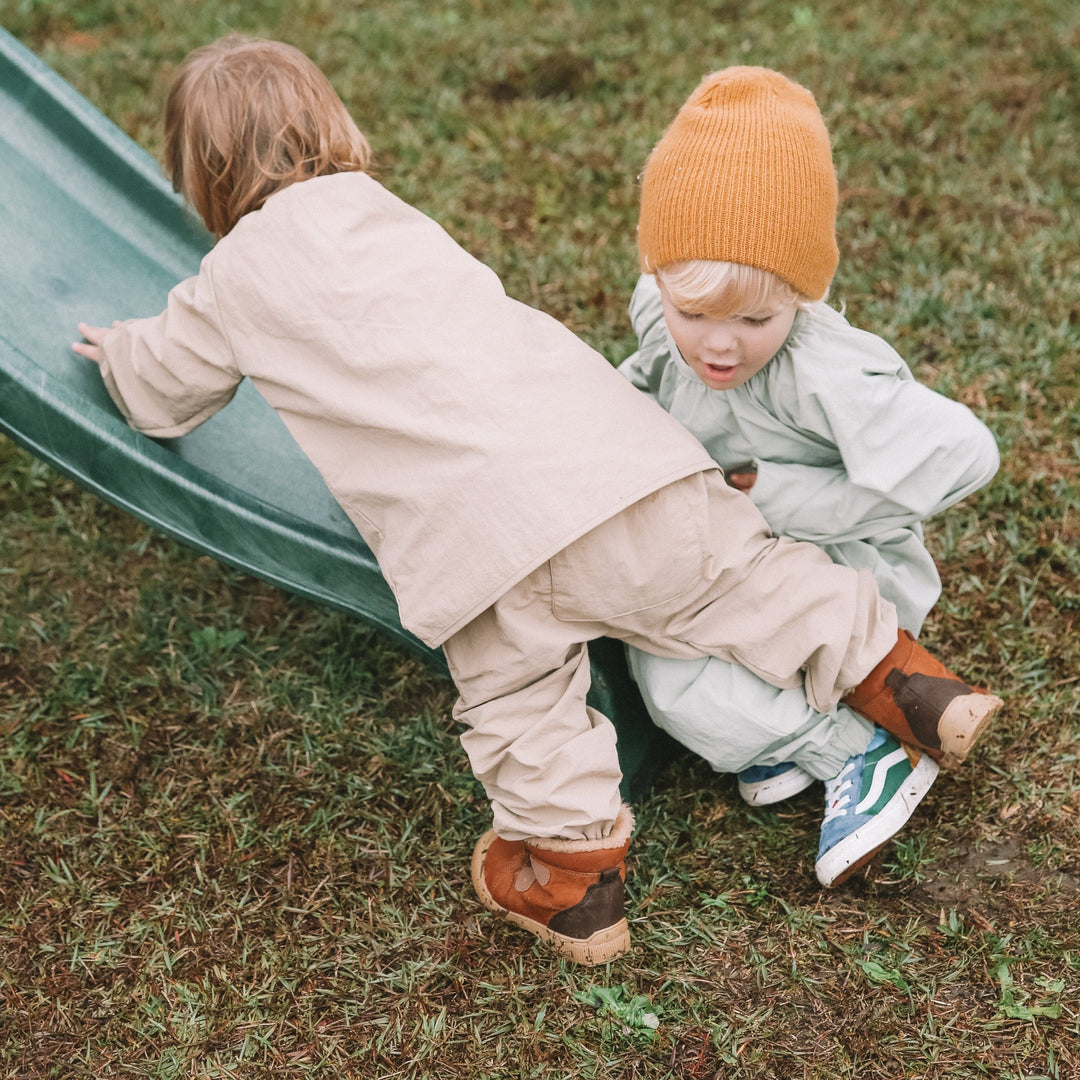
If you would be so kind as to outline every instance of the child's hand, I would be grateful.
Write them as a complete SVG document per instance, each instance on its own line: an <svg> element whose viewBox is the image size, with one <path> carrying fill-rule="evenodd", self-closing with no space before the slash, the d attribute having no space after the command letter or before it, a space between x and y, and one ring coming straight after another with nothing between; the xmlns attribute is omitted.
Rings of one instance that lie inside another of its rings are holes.
<svg viewBox="0 0 1080 1080"><path fill-rule="evenodd" d="M732 466L725 474L728 484L740 491L746 493L754 486L757 476L757 466L755 462L749 461Z"/></svg>
<svg viewBox="0 0 1080 1080"><path fill-rule="evenodd" d="M96 363L100 363L101 358L100 349L101 341L108 332L107 328L97 327L82 323L78 323L77 329L90 344L78 342L72 344L73 351ZM119 325L119 320L114 320L112 327Z"/></svg>

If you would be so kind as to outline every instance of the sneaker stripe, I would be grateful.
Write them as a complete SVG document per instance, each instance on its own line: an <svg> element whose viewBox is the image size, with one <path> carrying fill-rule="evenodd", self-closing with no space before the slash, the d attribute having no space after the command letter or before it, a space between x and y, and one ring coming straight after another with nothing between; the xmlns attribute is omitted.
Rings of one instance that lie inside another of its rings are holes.
<svg viewBox="0 0 1080 1080"><path fill-rule="evenodd" d="M902 746L897 748L873 764L870 788L856 806L855 813L860 814L869 812L883 794L891 772L894 766L902 762L910 768L910 763Z"/></svg>

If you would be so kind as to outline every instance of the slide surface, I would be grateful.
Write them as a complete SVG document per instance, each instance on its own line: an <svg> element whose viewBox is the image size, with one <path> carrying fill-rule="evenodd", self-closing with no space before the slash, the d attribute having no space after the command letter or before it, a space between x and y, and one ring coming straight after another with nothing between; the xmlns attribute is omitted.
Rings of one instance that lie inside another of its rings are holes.
<svg viewBox="0 0 1080 1080"><path fill-rule="evenodd" d="M154 441L129 429L109 398L94 367L69 351L79 320L106 326L114 319L157 314L171 285L194 273L212 240L176 198L153 159L11 35L0 32L0 431L61 472L150 525L208 555L297 594L354 614L392 634L445 671L442 653L428 649L400 625L395 602L373 556L275 413L247 382L226 408L182 439ZM606 640L591 645L593 680L590 703L610 717L617 728L626 797L638 797L671 751L668 739L653 726L628 675L620 644Z"/></svg>

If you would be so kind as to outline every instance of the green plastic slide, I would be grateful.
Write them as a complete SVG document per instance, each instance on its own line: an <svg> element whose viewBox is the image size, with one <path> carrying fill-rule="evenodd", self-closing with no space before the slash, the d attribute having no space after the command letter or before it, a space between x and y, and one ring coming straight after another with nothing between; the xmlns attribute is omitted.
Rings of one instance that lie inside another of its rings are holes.
<svg viewBox="0 0 1080 1080"><path fill-rule="evenodd" d="M106 326L113 319L157 314L171 285L195 272L212 240L181 204L150 157L61 78L6 32L0 30L0 431L61 472L155 528L219 560L297 594L354 614L395 636L445 670L442 654L428 649L400 625L395 601L372 555L275 413L249 384L244 383L229 406L182 439L152 440L129 429L111 402L94 367L69 351L79 321ZM593 684L589 702L609 716L617 728L626 797L638 798L672 749L669 740L651 724L627 671L620 644L605 639L591 645Z"/></svg>

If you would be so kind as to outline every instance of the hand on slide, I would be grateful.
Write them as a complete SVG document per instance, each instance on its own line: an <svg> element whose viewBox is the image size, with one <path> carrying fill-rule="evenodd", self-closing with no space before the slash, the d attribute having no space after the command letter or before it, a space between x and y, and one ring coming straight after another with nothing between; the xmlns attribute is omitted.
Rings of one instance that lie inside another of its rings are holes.
<svg viewBox="0 0 1080 1080"><path fill-rule="evenodd" d="M77 328L86 340L85 342L76 342L72 344L73 351L96 363L101 363L100 345L105 335L109 332L108 328L96 327L83 323L79 323ZM120 320L114 320L112 327L119 325Z"/></svg>

